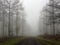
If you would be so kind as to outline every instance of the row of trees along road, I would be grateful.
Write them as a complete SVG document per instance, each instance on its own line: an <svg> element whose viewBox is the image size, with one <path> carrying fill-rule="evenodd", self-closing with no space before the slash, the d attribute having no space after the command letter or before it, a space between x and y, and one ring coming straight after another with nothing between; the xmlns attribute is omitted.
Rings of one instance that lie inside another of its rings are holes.
<svg viewBox="0 0 60 45"><path fill-rule="evenodd" d="M60 0L49 0L49 4L48 2L44 8L43 8L42 12L43 18L43 22L46 28L45 32L43 31L45 34L54 35L58 35L56 34L60 35Z"/></svg>
<svg viewBox="0 0 60 45"><path fill-rule="evenodd" d="M22 6L22 2L21 4L19 0L0 0L0 37L4 37L8 36L9 37L14 36L18 36L20 28L20 24L22 23L18 23L21 21L19 20L22 20L21 16L23 15L20 13L23 13L24 9Z"/></svg>

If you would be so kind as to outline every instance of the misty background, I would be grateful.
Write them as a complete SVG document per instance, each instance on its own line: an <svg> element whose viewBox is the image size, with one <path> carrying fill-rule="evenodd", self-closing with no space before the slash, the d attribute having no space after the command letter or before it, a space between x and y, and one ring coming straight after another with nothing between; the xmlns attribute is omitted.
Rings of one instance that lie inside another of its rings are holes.
<svg viewBox="0 0 60 45"><path fill-rule="evenodd" d="M2 37L7 36L32 36L45 35L43 34L50 35L55 35L60 34L60 28L58 27L60 27L59 23L60 25L60 9L59 11L60 7L60 1L59 0L55 1L57 0L12 0L14 1L10 0L0 0L0 35L1 37L4 36Z"/></svg>
<svg viewBox="0 0 60 45"><path fill-rule="evenodd" d="M42 23L42 19L40 19L40 27L39 27L39 18L43 17L41 16L40 12L42 11L43 8L49 2L49 0L24 0L24 2L23 4L27 15L26 15L26 21L28 22L31 28L31 30L30 30L32 33L29 33L34 35L39 35L41 32L40 32L39 28L42 28L42 25L43 23ZM39 17L40 16L40 17ZM28 31L28 30L27 31Z"/></svg>
<svg viewBox="0 0 60 45"><path fill-rule="evenodd" d="M25 35L25 36L28 35L28 36L37 36L37 35L40 35L41 33L43 33L43 30L40 32L41 29L43 29L43 23L42 23L42 19L39 19L42 18L42 15L40 13L45 5L49 2L48 0L18 0L15 2L14 0L13 1L12 0L1 0L0 2L2 2L3 4L1 4L2 5L2 7L4 10L2 10L3 12L2 12L3 21L1 22L0 25L2 25L2 26L0 26L0 28L1 29L0 32L1 32L1 37L2 35L8 35L9 34L9 35L12 35L13 34L13 35ZM4 10L8 12L5 12L5 14L7 15L7 20L6 17L4 17ZM18 4L19 6L17 6ZM6 6L6 8L4 6ZM16 8L14 6L16 6ZM21 8L20 10L19 8ZM12 10L14 11L12 12ZM13 16L11 17L11 15ZM5 25L7 26L5 27ZM40 28L39 25L40 25ZM16 10L16 9L18 9ZM16 13L14 14L14 13ZM39 23L39 22L41 22ZM8 23L6 24L6 23ZM1 32L1 31L3 31ZM18 31L16 32L16 31ZM2 32L4 32L2 33ZM16 4L15 3L16 3ZM20 6L20 7L19 7ZM8 14L9 14L9 15ZM13 15L12 15L13 14ZM5 19L5 20L4 20ZM3 23L2 22L3 22ZM7 32L7 33L6 33Z"/></svg>

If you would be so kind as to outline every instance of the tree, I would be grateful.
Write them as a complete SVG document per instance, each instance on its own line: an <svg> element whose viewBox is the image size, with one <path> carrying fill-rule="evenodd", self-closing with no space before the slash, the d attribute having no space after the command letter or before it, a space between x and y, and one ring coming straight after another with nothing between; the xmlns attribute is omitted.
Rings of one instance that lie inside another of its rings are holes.
<svg viewBox="0 0 60 45"><path fill-rule="evenodd" d="M47 25L51 25L53 28L53 35L56 35L56 31L55 27L57 27L55 25L60 23L57 22L60 22L59 19L60 21L60 14L59 16L60 12L59 5L60 7L59 3L60 5L60 1L59 0L55 1L57 0L50 0L49 4L47 4L47 5L43 10L45 14L44 14L45 16L46 12L48 13L46 18L49 19L48 20ZM47 18L47 17L48 17L49 18Z"/></svg>
<svg viewBox="0 0 60 45"><path fill-rule="evenodd" d="M14 15L14 13L18 13L18 8L20 10L20 6L19 6L20 4L19 4L19 0L14 0L14 2L13 2L11 0L9 1L7 0L6 1L9 4L9 7L8 8L9 8L9 17L8 18L9 18L9 23L8 23L8 33L9 33L8 35L10 36L11 30L10 28L12 27L10 26L11 25L10 22L11 22L11 16L13 16ZM13 14L11 15L11 14ZM12 12L13 12L13 13ZM16 17L17 17L17 16Z"/></svg>

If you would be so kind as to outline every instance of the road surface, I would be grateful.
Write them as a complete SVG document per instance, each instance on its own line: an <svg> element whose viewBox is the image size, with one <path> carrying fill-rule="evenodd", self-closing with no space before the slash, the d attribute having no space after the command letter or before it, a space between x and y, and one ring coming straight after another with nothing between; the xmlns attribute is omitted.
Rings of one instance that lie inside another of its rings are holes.
<svg viewBox="0 0 60 45"><path fill-rule="evenodd" d="M24 39L23 41L17 43L16 45L43 45L39 42L40 41L35 38L26 38L28 39Z"/></svg>

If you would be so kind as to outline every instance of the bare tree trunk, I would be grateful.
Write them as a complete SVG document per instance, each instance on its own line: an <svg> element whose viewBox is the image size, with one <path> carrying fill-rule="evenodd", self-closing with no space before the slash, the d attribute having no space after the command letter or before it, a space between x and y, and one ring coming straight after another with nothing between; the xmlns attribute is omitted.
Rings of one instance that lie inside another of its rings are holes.
<svg viewBox="0 0 60 45"><path fill-rule="evenodd" d="M54 0L53 1L53 5L52 9L53 13L53 33L55 36L55 26L54 15Z"/></svg>
<svg viewBox="0 0 60 45"><path fill-rule="evenodd" d="M10 36L10 30L11 32L10 27L10 2L9 5L9 15L8 19L9 17L8 28L8 36Z"/></svg>
<svg viewBox="0 0 60 45"><path fill-rule="evenodd" d="M16 15L16 36L18 36L18 15Z"/></svg>
<svg viewBox="0 0 60 45"><path fill-rule="evenodd" d="M22 13L22 37L24 34L24 15Z"/></svg>
<svg viewBox="0 0 60 45"><path fill-rule="evenodd" d="M47 25L47 16L46 14L45 21L46 19L45 24L45 34L47 35L48 34L47 29L48 28Z"/></svg>
<svg viewBox="0 0 60 45"><path fill-rule="evenodd" d="M5 19L4 14L4 6L5 2L4 0L2 5L3 11L3 38L4 36L4 24L5 22L4 17Z"/></svg>
<svg viewBox="0 0 60 45"><path fill-rule="evenodd" d="M51 1L53 6L52 9L52 13L53 25L53 35L55 35L55 24L54 17L55 19L54 15L55 17L54 12L54 0L49 0Z"/></svg>

